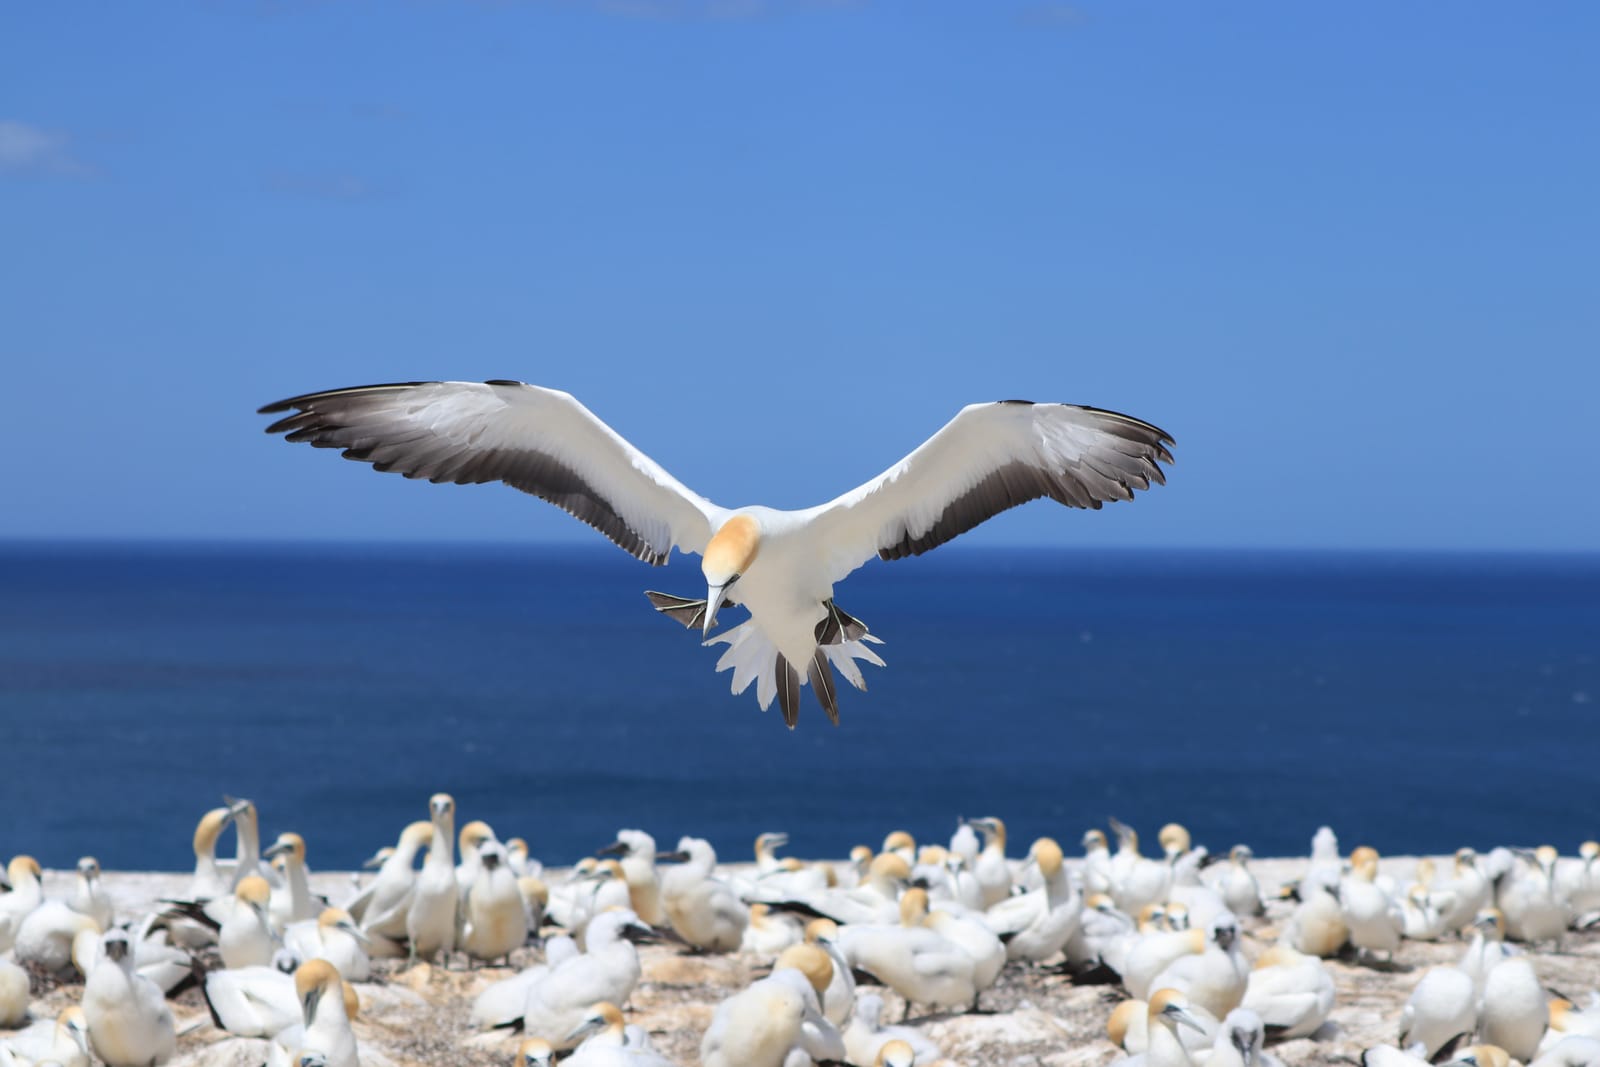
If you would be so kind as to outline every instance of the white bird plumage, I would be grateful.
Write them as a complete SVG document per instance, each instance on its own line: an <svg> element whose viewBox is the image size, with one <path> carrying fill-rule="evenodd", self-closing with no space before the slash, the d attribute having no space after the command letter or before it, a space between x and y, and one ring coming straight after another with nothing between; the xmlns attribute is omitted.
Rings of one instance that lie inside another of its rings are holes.
<svg viewBox="0 0 1600 1067"><path fill-rule="evenodd" d="M892 560L929 551L1006 509L1046 496L1070 507L1096 508L1162 482L1172 437L1153 425L1118 413L1082 406L1009 401L969 405L908 456L865 484L809 510L725 509L692 492L566 393L513 381L397 383L313 393L266 405L261 413L286 415L267 429L412 478L459 483L502 482L558 505L643 561L665 565L674 548L703 556L706 600L652 594L656 609L727 647L716 669L733 671L732 690L740 694L754 682L763 711L777 698L788 726L796 724L800 687L809 684L832 721L839 717L831 666L856 688L866 688L857 661L881 665L865 626L833 605L833 585L875 556ZM750 619L712 638L711 630L725 601L747 608Z"/></svg>

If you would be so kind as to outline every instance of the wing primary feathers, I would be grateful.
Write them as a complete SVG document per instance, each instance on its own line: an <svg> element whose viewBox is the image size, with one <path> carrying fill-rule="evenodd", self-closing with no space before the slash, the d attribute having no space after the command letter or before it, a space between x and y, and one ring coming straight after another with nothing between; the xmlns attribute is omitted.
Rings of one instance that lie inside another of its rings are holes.
<svg viewBox="0 0 1600 1067"><path fill-rule="evenodd" d="M774 671L781 711L786 725L792 730L797 724L800 697L799 690L799 675L780 652L775 658Z"/></svg>

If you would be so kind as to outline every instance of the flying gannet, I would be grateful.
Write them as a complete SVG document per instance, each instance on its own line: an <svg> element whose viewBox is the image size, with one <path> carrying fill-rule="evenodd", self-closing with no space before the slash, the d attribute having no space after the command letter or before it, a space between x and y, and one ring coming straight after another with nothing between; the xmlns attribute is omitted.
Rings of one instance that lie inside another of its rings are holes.
<svg viewBox="0 0 1600 1067"><path fill-rule="evenodd" d="M260 414L289 413L266 429L414 479L463 484L499 481L544 499L592 526L630 554L653 565L665 565L674 548L700 556L708 593L704 600L647 592L657 611L701 633L707 644L726 644L716 669L733 671L732 692L743 693L753 682L763 711L777 698L788 727L796 725L801 687L809 684L831 721L838 722L837 695L830 665L858 690L866 687L857 661L883 666L866 625L834 604L833 586L874 556L890 560L923 554L1009 508L1046 496L1066 506L1096 509L1165 480L1160 463L1171 462L1171 436L1149 423L1114 412L1070 404L1005 401L969 405L922 445L878 477L824 504L795 512L756 506L726 509L691 491L567 393L513 381L425 382L377 385L306 394L266 405ZM749 619L712 637L718 613L730 603L748 609Z"/></svg>

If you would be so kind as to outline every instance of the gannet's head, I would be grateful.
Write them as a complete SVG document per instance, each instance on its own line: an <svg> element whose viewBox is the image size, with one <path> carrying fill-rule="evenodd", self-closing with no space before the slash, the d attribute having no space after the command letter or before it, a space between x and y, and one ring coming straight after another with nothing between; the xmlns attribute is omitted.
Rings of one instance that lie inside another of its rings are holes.
<svg viewBox="0 0 1600 1067"><path fill-rule="evenodd" d="M453 799L448 793L436 793L430 797L429 806L433 822L438 823L448 818L453 819L455 807Z"/></svg>
<svg viewBox="0 0 1600 1067"><path fill-rule="evenodd" d="M91 884L99 878L101 873L100 867L95 857L86 856L80 858L77 865L78 872L83 879Z"/></svg>
<svg viewBox="0 0 1600 1067"><path fill-rule="evenodd" d="M432 822L418 821L410 823L403 831L400 840L402 847L420 848L429 844L432 838Z"/></svg>
<svg viewBox="0 0 1600 1067"><path fill-rule="evenodd" d="M943 866L948 856L948 852L943 846L936 844L931 844L919 847L917 858L917 865L932 867Z"/></svg>
<svg viewBox="0 0 1600 1067"><path fill-rule="evenodd" d="M879 1050L874 1067L912 1067L915 1061L915 1053L911 1045L905 1041L898 1039L894 1039L885 1043Z"/></svg>
<svg viewBox="0 0 1600 1067"><path fill-rule="evenodd" d="M271 891L269 883L260 875L250 875L241 880L235 890L236 899L240 902L256 909L258 913L264 913L269 903Z"/></svg>
<svg viewBox="0 0 1600 1067"><path fill-rule="evenodd" d="M928 914L928 896L926 890L913 887L902 894L899 905L901 924L906 927L914 927L920 925Z"/></svg>
<svg viewBox="0 0 1600 1067"><path fill-rule="evenodd" d="M197 857L208 857L214 854L217 840L232 818L232 812L228 807L213 809L205 813L198 822L193 838L193 849Z"/></svg>
<svg viewBox="0 0 1600 1067"><path fill-rule="evenodd" d="M554 1060L554 1050L549 1042L541 1038L528 1038L519 1045L516 1057L516 1067L552 1067Z"/></svg>
<svg viewBox="0 0 1600 1067"><path fill-rule="evenodd" d="M620 1032L624 1026L624 1019L619 1009L613 1003L601 1001L592 1005L577 1025L564 1038L565 1043L577 1042L588 1036L602 1031L615 1029Z"/></svg>
<svg viewBox="0 0 1600 1067"><path fill-rule="evenodd" d="M1359 846L1350 852L1349 863L1351 869L1358 870L1370 860L1375 869L1379 856L1377 850L1369 846Z"/></svg>
<svg viewBox="0 0 1600 1067"><path fill-rule="evenodd" d="M849 853L850 863L860 871L866 870L874 857L873 851L867 846L859 844L852 847Z"/></svg>
<svg viewBox="0 0 1600 1067"><path fill-rule="evenodd" d="M1578 853L1585 866L1593 865L1600 857L1600 842L1589 840L1584 842L1579 846Z"/></svg>
<svg viewBox="0 0 1600 1067"><path fill-rule="evenodd" d="M82 1051L85 1057L89 1056L87 1020L80 1005L74 1005L65 1009L58 1015L57 1022L58 1030L63 1031Z"/></svg>
<svg viewBox="0 0 1600 1067"><path fill-rule="evenodd" d="M1236 864L1243 865L1253 857L1253 851L1246 845L1240 844L1233 847L1230 851L1230 860Z"/></svg>
<svg viewBox="0 0 1600 1067"><path fill-rule="evenodd" d="M1225 951L1230 950L1236 942L1239 936L1239 930L1236 919L1228 912L1224 911L1212 919L1209 928L1210 940Z"/></svg>
<svg viewBox="0 0 1600 1067"><path fill-rule="evenodd" d="M529 847L524 838L514 836L505 843L508 861L515 865L526 861L529 854Z"/></svg>
<svg viewBox="0 0 1600 1067"><path fill-rule="evenodd" d="M1108 846L1104 833L1098 829L1089 829L1083 836L1081 844L1086 853L1101 850L1106 850Z"/></svg>
<svg viewBox="0 0 1600 1067"><path fill-rule="evenodd" d="M301 965L294 973L294 979L297 997L301 1005L305 1022L308 1027L313 1023L319 1006L330 993L338 995L342 1006L343 996L342 980L338 971L331 963L322 959L313 959Z"/></svg>
<svg viewBox="0 0 1600 1067"><path fill-rule="evenodd" d="M874 857L869 867L869 879L874 882L885 882L895 884L902 884L909 881L911 873L909 866L903 857L893 852L886 852Z"/></svg>
<svg viewBox="0 0 1600 1067"><path fill-rule="evenodd" d="M1265 1034L1264 1024L1258 1014L1248 1009L1237 1008L1227 1014L1223 1024L1229 1041L1235 1048L1246 1067L1254 1067L1260 1056Z"/></svg>
<svg viewBox="0 0 1600 1067"><path fill-rule="evenodd" d="M330 907L323 910L318 917L319 934L326 935L327 932L334 930L342 931L364 944L369 944L368 935L357 926L349 913L342 909Z"/></svg>
<svg viewBox="0 0 1600 1067"><path fill-rule="evenodd" d="M1178 1025L1185 1025L1204 1035L1206 1029L1189 1010L1189 1005L1185 996L1178 989L1164 988L1153 993L1149 1001L1147 1022L1149 1026L1164 1025L1175 1032Z"/></svg>
<svg viewBox="0 0 1600 1067"><path fill-rule="evenodd" d="M232 820L244 822L254 825L257 815L256 808L251 800L240 798L224 797Z"/></svg>
<svg viewBox="0 0 1600 1067"><path fill-rule="evenodd" d="M120 962L129 956L130 946L127 932L118 927L113 927L103 937L103 946L106 958L114 962Z"/></svg>
<svg viewBox="0 0 1600 1067"><path fill-rule="evenodd" d="M1060 872L1063 862L1063 851L1054 838L1042 837L1035 840L1030 850L1030 854L1043 875L1047 878L1053 878Z"/></svg>
<svg viewBox="0 0 1600 1067"><path fill-rule="evenodd" d="M1139 855L1139 840L1137 832L1131 827L1121 822L1114 817L1108 819L1109 824L1118 837L1119 841L1119 852L1125 851L1133 855Z"/></svg>
<svg viewBox="0 0 1600 1067"><path fill-rule="evenodd" d="M1135 999L1128 999L1119 1003L1111 1014L1107 1022L1107 1035L1114 1045L1122 1047L1135 1016L1147 1013L1148 1009L1146 1002Z"/></svg>
<svg viewBox="0 0 1600 1067"><path fill-rule="evenodd" d="M1511 1061L1509 1053L1500 1046L1488 1044L1470 1046L1462 1051L1458 1051L1452 1063L1468 1065L1472 1067L1508 1067Z"/></svg>
<svg viewBox="0 0 1600 1067"><path fill-rule="evenodd" d="M1174 822L1164 825L1158 834L1158 841L1162 846L1165 854L1170 860L1189 851L1192 845L1192 840L1189 831L1182 825Z"/></svg>
<svg viewBox="0 0 1600 1067"><path fill-rule="evenodd" d="M473 854L486 842L495 839L494 831L484 822L480 820L473 820L462 827L459 836L459 841L461 852L464 858Z"/></svg>
<svg viewBox="0 0 1600 1067"><path fill-rule="evenodd" d="M773 850L785 846L789 839L787 834L783 832L766 832L759 835L755 840L754 850L757 859L762 859L771 855Z"/></svg>
<svg viewBox="0 0 1600 1067"><path fill-rule="evenodd" d="M839 933L837 924L832 920L824 918L818 918L808 922L804 929L805 942L812 944L826 944L833 943L837 938Z"/></svg>
<svg viewBox="0 0 1600 1067"><path fill-rule="evenodd" d="M914 857L916 845L914 838L908 832L901 830L894 830L887 835L882 846L882 853L898 853L909 862Z"/></svg>
<svg viewBox="0 0 1600 1067"><path fill-rule="evenodd" d="M732 517L719 528L707 544L702 561L702 571L708 586L707 604L702 635L707 637L713 625L725 591L747 572L757 555L760 545L760 527L751 515L741 514Z"/></svg>
<svg viewBox="0 0 1600 1067"><path fill-rule="evenodd" d="M1188 907L1179 901L1168 901L1162 908L1162 913L1161 917L1167 929L1174 931L1185 931L1190 929L1190 917Z"/></svg>
<svg viewBox="0 0 1600 1067"><path fill-rule="evenodd" d="M978 831L984 838L986 845L993 843L1004 849L1006 842L1006 828L1003 820L997 817L985 817L971 820L967 823Z"/></svg>
<svg viewBox="0 0 1600 1067"><path fill-rule="evenodd" d="M792 968L801 971L819 998L824 995L834 977L833 962L824 950L809 944L798 944L785 949L776 960L773 969Z"/></svg>
<svg viewBox="0 0 1600 1067"><path fill-rule="evenodd" d="M304 839L296 832L284 832L279 835L274 844L265 850L263 854L268 859L278 856L292 856L297 863L304 864L306 849Z"/></svg>
<svg viewBox="0 0 1600 1067"><path fill-rule="evenodd" d="M536 906L541 912L548 902L549 892L547 885L542 879L534 876L524 876L517 879L518 890L526 904L531 907Z"/></svg>
<svg viewBox="0 0 1600 1067"><path fill-rule="evenodd" d="M1471 925L1476 929L1481 930L1486 937L1492 940L1503 940L1505 932L1505 922L1504 915L1498 907L1488 907L1478 912L1474 918Z"/></svg>
<svg viewBox="0 0 1600 1067"><path fill-rule="evenodd" d="M1418 862L1416 869L1415 878L1416 883L1425 886L1431 885L1436 875L1436 865L1430 857L1422 857Z"/></svg>
<svg viewBox="0 0 1600 1067"><path fill-rule="evenodd" d="M36 881L41 878L42 872L39 864L33 857L23 854L19 854L12 859L6 868L7 879L14 888L25 884L31 880Z"/></svg>

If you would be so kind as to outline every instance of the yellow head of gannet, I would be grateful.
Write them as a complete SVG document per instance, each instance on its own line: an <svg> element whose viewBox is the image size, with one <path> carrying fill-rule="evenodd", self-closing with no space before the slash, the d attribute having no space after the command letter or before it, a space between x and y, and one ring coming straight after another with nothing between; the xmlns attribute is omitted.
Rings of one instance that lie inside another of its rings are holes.
<svg viewBox="0 0 1600 1067"><path fill-rule="evenodd" d="M948 855L947 849L943 845L929 844L919 847L916 860L918 866L943 866Z"/></svg>
<svg viewBox="0 0 1600 1067"><path fill-rule="evenodd" d="M1040 837L1034 841L1030 848L1029 855L1046 879L1054 878L1062 869L1064 858L1060 845L1051 837Z"/></svg>
<svg viewBox="0 0 1600 1067"><path fill-rule="evenodd" d="M1175 822L1164 825L1158 833L1158 841L1162 846L1165 854L1169 859L1173 859L1189 851L1192 845L1192 841L1189 831L1182 825Z"/></svg>
<svg viewBox="0 0 1600 1067"><path fill-rule="evenodd" d="M1349 864L1352 870L1358 868L1369 860L1376 865L1380 855L1375 848L1363 845L1352 850L1349 857Z"/></svg>
<svg viewBox="0 0 1600 1067"><path fill-rule="evenodd" d="M837 940L839 931L836 923L832 920L824 918L816 918L807 923L804 929L804 941L809 944L832 943Z"/></svg>
<svg viewBox="0 0 1600 1067"><path fill-rule="evenodd" d="M1246 845L1240 844L1234 846L1230 851L1229 857L1231 862L1241 866L1248 862L1253 856L1253 851Z"/></svg>
<svg viewBox="0 0 1600 1067"><path fill-rule="evenodd" d="M1178 1026L1183 1025L1204 1034L1206 1029L1189 1010L1188 1000L1181 991L1170 987L1155 991L1151 996L1147 1008L1147 1022L1152 1028L1158 1025L1164 1026L1175 1032Z"/></svg>
<svg viewBox="0 0 1600 1067"><path fill-rule="evenodd" d="M1136 918L1137 929L1142 932L1146 932L1161 929L1165 926L1166 918L1166 911L1163 905L1156 903L1143 905Z"/></svg>
<svg viewBox="0 0 1600 1067"><path fill-rule="evenodd" d="M994 845L1004 851L1007 841L1006 827L1002 819L993 816L969 820L967 824L978 830L985 839L985 846Z"/></svg>
<svg viewBox="0 0 1600 1067"><path fill-rule="evenodd" d="M1135 999L1127 999L1116 1005L1107 1022L1107 1035L1114 1045L1121 1047L1136 1017L1146 1015L1148 1011L1148 1003Z"/></svg>
<svg viewBox="0 0 1600 1067"><path fill-rule="evenodd" d="M1578 854L1586 867L1593 865L1600 857L1600 841L1588 840L1579 845Z"/></svg>
<svg viewBox="0 0 1600 1067"><path fill-rule="evenodd" d="M789 839L787 834L783 832L764 832L755 839L754 848L755 857L758 863L769 863L775 861L774 850L785 846Z"/></svg>
<svg viewBox="0 0 1600 1067"><path fill-rule="evenodd" d="M548 903L549 891L545 882L540 878L533 876L523 876L517 880L518 889L526 903L532 904L536 903L541 910Z"/></svg>
<svg viewBox="0 0 1600 1067"><path fill-rule="evenodd" d="M856 868L858 874L865 873L874 857L873 851L866 845L859 844L852 847L849 853L849 859L852 866Z"/></svg>
<svg viewBox="0 0 1600 1067"><path fill-rule="evenodd" d="M1100 829L1090 829L1084 833L1081 843L1086 854L1091 852L1107 850L1108 846L1106 837Z"/></svg>
<svg viewBox="0 0 1600 1067"><path fill-rule="evenodd" d="M901 924L907 927L914 927L922 924L928 913L928 896L925 889L914 887L905 891L900 898L899 905Z"/></svg>
<svg viewBox="0 0 1600 1067"><path fill-rule="evenodd" d="M570 1044L602 1031L609 1032L620 1045L625 1024L624 1018L620 1010L613 1003L601 1001L592 1005L583 1018L564 1038L564 1043Z"/></svg>
<svg viewBox="0 0 1600 1067"><path fill-rule="evenodd" d="M911 1045L904 1040L893 1039L881 1046L873 1067L913 1067L915 1060L915 1052Z"/></svg>
<svg viewBox="0 0 1600 1067"><path fill-rule="evenodd" d="M554 1060L554 1048L549 1042L541 1038L527 1038L519 1044L516 1056L516 1067L552 1067Z"/></svg>
<svg viewBox="0 0 1600 1067"><path fill-rule="evenodd" d="M464 857L474 854L483 843L494 839L495 835L489 825L480 820L472 820L461 828L458 836L461 852Z"/></svg>
<svg viewBox="0 0 1600 1067"><path fill-rule="evenodd" d="M306 856L306 847L303 837L299 834L289 830L279 834L273 845L263 851L263 856L270 859L279 856L293 856L296 862L303 864Z"/></svg>
<svg viewBox="0 0 1600 1067"><path fill-rule="evenodd" d="M348 912L343 909L335 907L328 907L321 911L317 920L319 935L333 929L349 934L363 944L371 943L368 935L358 927Z"/></svg>
<svg viewBox="0 0 1600 1067"><path fill-rule="evenodd" d="M214 856L218 839L232 818L232 811L225 807L208 810L198 822L193 837L193 850L197 859L208 859Z"/></svg>
<svg viewBox="0 0 1600 1067"><path fill-rule="evenodd" d="M883 853L899 853L908 863L914 858L916 846L914 838L907 832L903 830L896 830L890 832L885 838L881 851Z"/></svg>
<svg viewBox="0 0 1600 1067"><path fill-rule="evenodd" d="M42 877L41 865L32 857L24 854L20 854L12 858L7 867L7 878L13 889L28 882L38 880Z"/></svg>
<svg viewBox="0 0 1600 1067"><path fill-rule="evenodd" d="M242 879L235 890L235 899L260 911L266 908L269 902L271 891L270 884L260 875L250 875Z"/></svg>
<svg viewBox="0 0 1600 1067"><path fill-rule="evenodd" d="M1453 1064L1463 1064L1469 1067L1509 1067L1511 1058L1507 1050L1499 1046L1490 1044L1472 1045L1463 1050L1458 1050L1451 1062Z"/></svg>
<svg viewBox="0 0 1600 1067"><path fill-rule="evenodd" d="M314 1021L318 1008L331 995L338 995L343 1006L344 993L342 980L337 969L326 960L313 959L302 964L294 973L294 979L297 997L301 1005L305 1023L309 1027Z"/></svg>
<svg viewBox="0 0 1600 1067"><path fill-rule="evenodd" d="M1119 840L1119 855L1125 853L1132 856L1141 856L1138 833L1135 829L1112 816L1108 821L1110 826L1117 835Z"/></svg>
<svg viewBox="0 0 1600 1067"><path fill-rule="evenodd" d="M702 561L702 571L708 586L707 601L703 626L703 636L709 636L726 590L748 571L759 551L761 536L759 524L749 514L738 514L729 519L720 527L707 544Z"/></svg>
<svg viewBox="0 0 1600 1067"><path fill-rule="evenodd" d="M823 996L833 979L834 969L831 957L823 950L811 944L797 944L786 949L778 956L773 969L792 968L802 973L819 997Z"/></svg>
<svg viewBox="0 0 1600 1067"><path fill-rule="evenodd" d="M1505 933L1505 917L1499 908L1491 906L1481 910L1477 913L1472 923L1473 927L1482 931L1485 937L1491 940L1503 940Z"/></svg>
<svg viewBox="0 0 1600 1067"><path fill-rule="evenodd" d="M892 889L909 881L911 874L910 866L905 859L895 852L883 852L872 859L868 871L869 881L883 889Z"/></svg>

